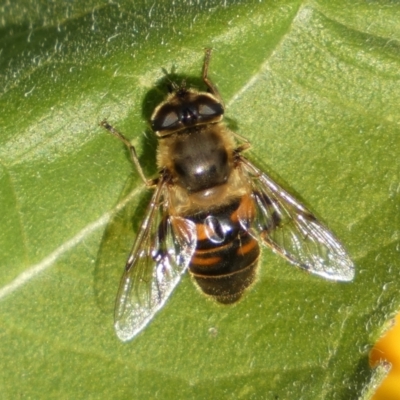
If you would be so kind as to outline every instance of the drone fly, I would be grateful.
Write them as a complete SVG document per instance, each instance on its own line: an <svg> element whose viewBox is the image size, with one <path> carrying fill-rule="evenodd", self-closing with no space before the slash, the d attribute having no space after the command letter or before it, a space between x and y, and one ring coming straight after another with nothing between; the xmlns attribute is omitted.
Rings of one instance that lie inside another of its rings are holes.
<svg viewBox="0 0 400 400"><path fill-rule="evenodd" d="M117 296L115 310L115 331L122 341L130 340L143 329L163 306L187 269L202 291L221 303L229 304L238 301L246 289L254 282L262 244L267 246L292 264L328 279L340 281L351 281L354 276L354 265L338 240L314 215L263 172L251 163L242 153L251 146L247 141L227 128L223 122L224 104L217 89L207 76L211 51L207 49L201 77L208 90L204 92L173 83L172 90L163 102L156 107L151 118L151 127L158 138L157 163L159 174L155 179L148 180L143 173L135 149L129 140L103 119L101 125L128 147L133 162L146 186L154 190L140 229L127 260Z"/></svg>

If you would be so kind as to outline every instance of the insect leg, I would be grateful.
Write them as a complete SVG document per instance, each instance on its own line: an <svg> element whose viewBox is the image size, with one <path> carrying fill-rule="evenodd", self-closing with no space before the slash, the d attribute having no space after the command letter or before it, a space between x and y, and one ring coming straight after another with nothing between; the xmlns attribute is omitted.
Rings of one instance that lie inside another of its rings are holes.
<svg viewBox="0 0 400 400"><path fill-rule="evenodd" d="M147 179L140 164L135 148L126 137L112 126L104 119L99 125L103 127L120 140L126 145L129 150L131 157L132 161L135 165L141 178L148 187L154 186L158 180L156 179Z"/></svg>
<svg viewBox="0 0 400 400"><path fill-rule="evenodd" d="M220 102L224 107L224 103L218 90L214 84L212 83L208 77L208 69L211 57L211 55L212 49L206 49L205 52L205 57L203 67L202 78L204 82L208 88L209 92L215 96Z"/></svg>
<svg viewBox="0 0 400 400"><path fill-rule="evenodd" d="M238 154L249 149L250 147L251 149L251 145L250 143L246 141L245 143L244 143L239 146L234 150L235 154Z"/></svg>

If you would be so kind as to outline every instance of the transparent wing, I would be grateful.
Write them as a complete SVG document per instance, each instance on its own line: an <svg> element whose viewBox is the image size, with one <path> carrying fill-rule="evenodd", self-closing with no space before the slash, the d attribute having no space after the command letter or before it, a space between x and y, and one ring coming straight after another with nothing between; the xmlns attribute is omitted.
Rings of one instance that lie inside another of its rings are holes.
<svg viewBox="0 0 400 400"><path fill-rule="evenodd" d="M354 276L354 266L342 245L326 227L310 212L270 178L242 156L241 163L246 175L252 177L253 197L256 204L256 216L251 229L255 229L255 233L269 247L292 263L313 273L328 279L344 281L351 281Z"/></svg>
<svg viewBox="0 0 400 400"><path fill-rule="evenodd" d="M121 281L116 301L115 312L115 329L118 336L122 341L128 341L144 328L154 315L163 305L176 286L188 266L196 245L196 231L194 223L181 217L169 215L168 190L164 182L159 182L148 207L140 230L128 259Z"/></svg>

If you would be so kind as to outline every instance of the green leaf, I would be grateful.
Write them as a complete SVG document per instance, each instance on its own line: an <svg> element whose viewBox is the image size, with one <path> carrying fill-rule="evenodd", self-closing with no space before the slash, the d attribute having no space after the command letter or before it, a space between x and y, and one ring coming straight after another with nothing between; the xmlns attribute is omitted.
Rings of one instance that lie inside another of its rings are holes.
<svg viewBox="0 0 400 400"><path fill-rule="evenodd" d="M25 0L1 6L0 112L0 250L1 350L0 384L3 398L89 398L344 399L356 398L366 392L372 373L368 366L368 352L386 322L399 308L399 184L400 24L400 6L397 2L293 1L258 2L254 1L154 2L42 2ZM346 284L329 282L296 269L266 249L261 260L258 281L239 304L223 307L205 298L186 276L151 325L128 344L119 343L113 332L112 302L122 270L121 249L106 248L103 236L112 213L122 207L129 188L134 188L131 197L138 210L130 233L130 222L123 219L128 244L138 229L148 197L123 145L97 126L104 117L134 141L147 176L155 173L155 141L146 122L163 95L157 82L163 77L162 67L199 84L204 47L214 48L209 74L227 103L227 124L254 144L249 156L314 211L341 238L356 264L356 280Z"/></svg>

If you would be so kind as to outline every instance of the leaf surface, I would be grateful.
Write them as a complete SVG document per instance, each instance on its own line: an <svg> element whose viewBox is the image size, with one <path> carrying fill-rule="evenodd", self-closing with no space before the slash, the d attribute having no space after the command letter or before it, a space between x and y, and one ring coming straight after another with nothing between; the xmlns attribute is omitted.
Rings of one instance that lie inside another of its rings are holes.
<svg viewBox="0 0 400 400"><path fill-rule="evenodd" d="M365 2L321 1L256 2L246 1L162 2L156 3L145 1L112 3L96 1L80 3L21 1L2 6L0 66L0 250L1 349L0 386L5 398L124 398L347 399L362 396L372 375L368 365L368 352L384 325L399 307L399 182L400 6L394 1ZM187 276L149 327L129 344L121 344L113 333L112 308L127 249L139 226L149 196L130 163L125 147L97 126L104 117L133 141L147 176L155 174L155 141L146 122L165 92L159 84L164 68L198 85L205 46L215 49L209 72L227 104L227 124L253 143L248 156L318 215L344 243L356 265L356 278L351 284L333 283L304 273L265 249L261 260L258 281L240 303L230 307L218 305L202 296Z"/></svg>

